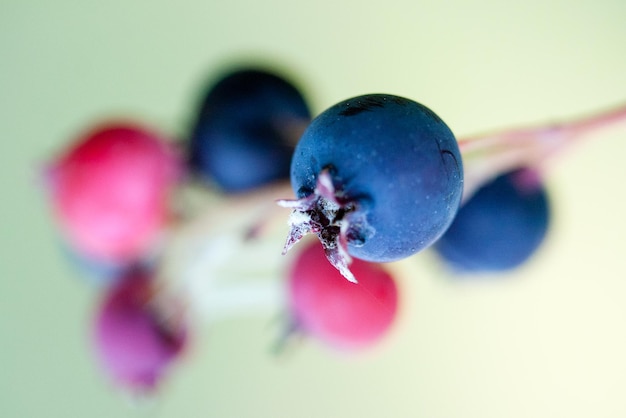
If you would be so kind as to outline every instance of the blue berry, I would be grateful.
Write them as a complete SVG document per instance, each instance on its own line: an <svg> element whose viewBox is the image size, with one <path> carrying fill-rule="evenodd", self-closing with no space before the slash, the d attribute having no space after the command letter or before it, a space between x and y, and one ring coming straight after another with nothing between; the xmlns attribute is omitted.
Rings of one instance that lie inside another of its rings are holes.
<svg viewBox="0 0 626 418"><path fill-rule="evenodd" d="M288 180L291 157L296 141L311 117L310 111L302 95L292 83L278 75L260 69L244 69L227 74L209 89L200 108L189 145L190 166L204 180L216 183L224 192L238 192L250 190L281 179Z"/></svg>
<svg viewBox="0 0 626 418"><path fill-rule="evenodd" d="M284 206L294 208L290 221L291 229L285 248L285 252L305 234L314 233L319 237L329 260L348 280L355 280L349 270L350 256L372 262L387 262L402 259L418 252L433 243L449 226L459 206L463 185L463 173L461 157L454 135L442 120L428 108L411 100L393 95L373 94L356 97L339 103L316 117L306 130L296 148L291 167L291 183L298 200L278 202Z"/></svg>
<svg viewBox="0 0 626 418"><path fill-rule="evenodd" d="M462 206L449 229L433 247L445 262L457 272L475 273L480 272L497 272L512 269L523 263L533 254L543 241L549 224L549 204L546 192L536 172L529 169L523 169L503 174L481 188Z"/></svg>

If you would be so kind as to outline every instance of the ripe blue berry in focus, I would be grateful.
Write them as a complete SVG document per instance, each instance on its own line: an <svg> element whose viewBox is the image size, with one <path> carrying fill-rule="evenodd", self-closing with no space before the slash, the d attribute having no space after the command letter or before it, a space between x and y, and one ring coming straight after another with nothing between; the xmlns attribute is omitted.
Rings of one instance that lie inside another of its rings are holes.
<svg viewBox="0 0 626 418"><path fill-rule="evenodd" d="M460 209L450 228L433 247L442 259L455 271L470 273L503 271L515 268L525 262L537 249L544 239L549 223L550 214L547 194L536 172L528 168L507 173L498 177L478 190Z"/></svg>
<svg viewBox="0 0 626 418"><path fill-rule="evenodd" d="M308 106L299 90L287 79L272 72L254 68L238 70L227 74L209 88L201 105L189 144L190 162L192 168L204 181L213 182L222 190L229 193L247 191L281 179L285 180L289 178L290 161L295 145L305 126L310 122L311 116Z"/></svg>
<svg viewBox="0 0 626 418"><path fill-rule="evenodd" d="M294 209L290 219L291 230L285 246L286 251L305 234L314 233L319 237L329 260L348 280L355 280L348 268L351 256L368 261L387 262L405 258L427 247L440 237L450 224L459 207L463 186L463 172L461 156L455 137L446 124L430 109L412 100L387 94L371 94L345 100L328 109L312 121L296 147L291 167L292 186L298 200L278 202Z"/></svg>

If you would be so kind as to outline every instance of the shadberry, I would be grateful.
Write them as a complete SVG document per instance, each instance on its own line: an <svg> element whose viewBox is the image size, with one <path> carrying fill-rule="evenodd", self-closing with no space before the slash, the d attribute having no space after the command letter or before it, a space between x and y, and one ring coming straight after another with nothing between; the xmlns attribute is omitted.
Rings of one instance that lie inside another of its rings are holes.
<svg viewBox="0 0 626 418"><path fill-rule="evenodd" d="M524 262L533 254L543 241L549 224L549 204L546 192L537 173L530 169L521 169L501 175L477 190L473 195L460 209L451 226L433 247L445 262L458 272L478 272L501 271L515 268Z"/></svg>
<svg viewBox="0 0 626 418"><path fill-rule="evenodd" d="M289 287L290 307L296 330L313 337L333 347L343 349L359 349L368 347L377 342L388 332L397 314L398 292L394 279L380 265L356 259L351 266L352 270L359 278L359 284L354 284L346 281L337 270L326 261L324 252L319 244L305 246L299 253L289 273Z"/></svg>
<svg viewBox="0 0 626 418"><path fill-rule="evenodd" d="M94 128L82 136L59 158L51 165L48 172L52 204L62 231L70 246L82 256L110 263L124 263L142 256L150 247L169 218L169 195L180 174L181 160L170 144L158 134L132 123L111 123Z"/></svg>
<svg viewBox="0 0 626 418"><path fill-rule="evenodd" d="M239 192L256 188L277 180L288 179L291 158L296 140L311 117L309 109L301 93L290 81L274 73L258 69L243 69L228 74L210 87L200 108L189 145L190 163L194 171L205 180L216 183L224 192Z"/></svg>
<svg viewBox="0 0 626 418"><path fill-rule="evenodd" d="M154 389L170 364L180 354L186 340L186 332L183 326L161 318L152 303L154 296L149 272L136 270L125 275L107 292L97 313L94 332L94 346L97 357L102 367L118 385L132 390L147 391Z"/></svg>
<svg viewBox="0 0 626 418"><path fill-rule="evenodd" d="M297 145L291 165L291 182L298 201L279 201L281 205L294 209L290 219L291 228L284 252L306 234L314 233L319 237L330 262L338 268L347 279L355 280L349 270L350 256L374 262L386 262L401 259L416 253L433 243L449 226L459 206L463 185L463 171L461 157L454 135L443 121L427 107L406 98L383 94L373 94L356 97L336 104L313 120Z"/></svg>

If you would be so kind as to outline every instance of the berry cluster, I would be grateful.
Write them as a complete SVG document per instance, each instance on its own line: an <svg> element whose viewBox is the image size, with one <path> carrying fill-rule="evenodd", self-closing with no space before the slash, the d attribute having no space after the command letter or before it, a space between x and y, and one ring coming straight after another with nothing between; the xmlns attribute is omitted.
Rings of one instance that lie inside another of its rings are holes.
<svg viewBox="0 0 626 418"><path fill-rule="evenodd" d="M411 99L387 94L366 94L339 102L314 118L302 93L286 77L264 69L243 68L224 75L208 87L186 138L178 143L136 122L108 122L84 133L46 169L51 204L68 258L86 273L98 276L104 284L103 296L94 321L94 346L97 359L116 384L137 391L151 391L188 344L193 314L204 310L209 319L220 318L217 306L230 313L268 309L286 310L286 335L304 334L338 349L353 350L373 346L388 332L398 313L399 297L397 279L385 263L407 258L432 247L454 275L462 273L501 272L521 266L538 249L550 225L549 201L542 179L545 160L576 139L594 133L597 128L626 119L626 108L563 125L516 130L457 141L449 127L429 108ZM254 278L244 283L224 276L254 259L253 249L268 246L275 220L287 217L281 207L291 208L287 240L280 257L280 244L270 243L282 281L267 286ZM207 197L199 214L188 210L182 192L190 188Z"/></svg>

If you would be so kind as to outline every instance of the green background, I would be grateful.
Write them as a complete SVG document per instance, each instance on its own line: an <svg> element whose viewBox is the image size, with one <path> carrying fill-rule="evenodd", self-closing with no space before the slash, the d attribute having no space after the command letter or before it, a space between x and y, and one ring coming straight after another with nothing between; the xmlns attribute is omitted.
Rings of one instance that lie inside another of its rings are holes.
<svg viewBox="0 0 626 418"><path fill-rule="evenodd" d="M599 110L626 101L626 4L623 0L498 2L494 1L242 1L86 1L0 0L0 177L2 196L0 227L0 416L5 417L498 417L626 417L626 284L624 199L626 129L611 131L574 147L553 162L546 179L553 197L554 223L543 250L527 265L504 279L458 283L446 279L427 252L410 261L413 276L401 282L403 313L388 338L375 349L356 355L334 352L312 340L282 359L269 355L272 337L266 318L231 320L203 327L187 357L168 379L158 400L136 404L110 387L95 366L87 343L90 320L98 294L64 261L38 175L39 168L84 128L105 118L122 115L138 118L174 135L183 133L202 85L215 72L231 62L260 60L287 69L304 88L316 113L346 97L371 92L397 93L429 105L461 137L499 128L556 120Z"/></svg>

